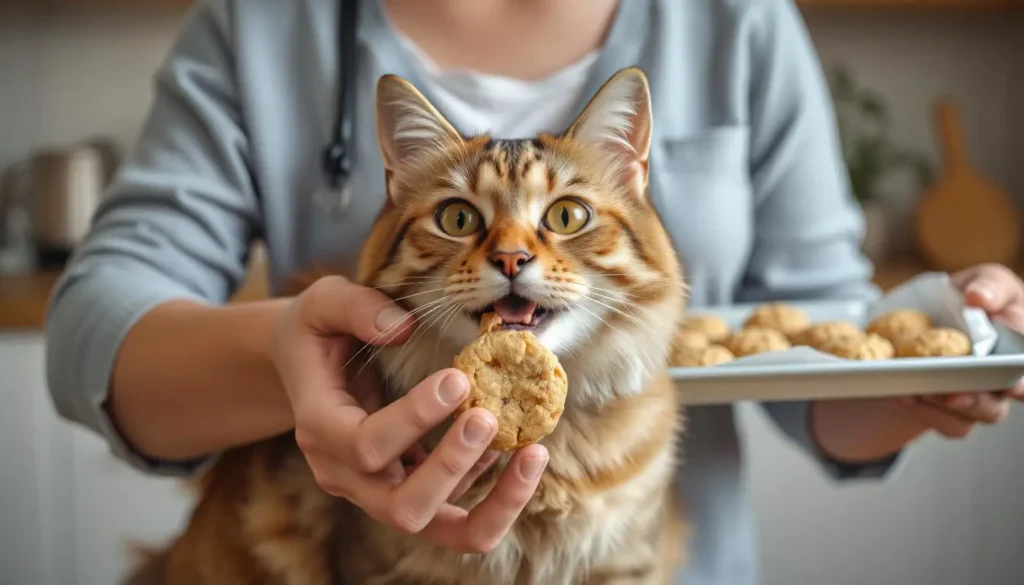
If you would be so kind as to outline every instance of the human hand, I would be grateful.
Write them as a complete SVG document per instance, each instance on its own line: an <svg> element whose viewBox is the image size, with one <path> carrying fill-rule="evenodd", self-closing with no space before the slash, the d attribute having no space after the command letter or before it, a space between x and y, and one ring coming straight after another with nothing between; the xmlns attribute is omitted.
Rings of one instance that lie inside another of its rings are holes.
<svg viewBox="0 0 1024 585"><path fill-rule="evenodd" d="M515 453L486 499L469 512L452 504L498 457L486 448L498 430L494 415L482 408L465 412L446 433L436 449L410 470L401 464L402 454L416 451L419 439L450 416L469 393L469 381L459 370L449 369L433 374L396 402L380 409L380 390L368 368L346 367L362 341L372 345L402 344L415 329L415 320L378 291L356 285L338 276L320 279L292 301L279 321L273 357L293 408L296 438L320 486L328 493L348 499L378 521L409 534L417 533L438 545L462 552L488 552L500 542L535 490L548 458L546 448L536 444Z"/></svg>
<svg viewBox="0 0 1024 585"><path fill-rule="evenodd" d="M900 405L919 422L950 438L965 438L977 424L996 424L1008 417L1012 400L1024 400L1024 381L1019 381L1012 387L998 392L962 393L922 397L907 397L900 400ZM1024 331L1024 282L1009 269L1001 265L983 264L958 272L951 277L953 283L963 294L967 304L985 311L991 319L1018 331Z"/></svg>

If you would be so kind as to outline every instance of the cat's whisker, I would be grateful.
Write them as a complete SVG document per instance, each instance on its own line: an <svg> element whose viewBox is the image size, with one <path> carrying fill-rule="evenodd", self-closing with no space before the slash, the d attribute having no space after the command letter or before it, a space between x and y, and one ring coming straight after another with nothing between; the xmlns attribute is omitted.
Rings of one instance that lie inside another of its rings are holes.
<svg viewBox="0 0 1024 585"><path fill-rule="evenodd" d="M445 283L448 279L446 278L429 278L431 279L417 280L409 281L409 280L388 284L384 284L368 287L377 290L381 290L391 288L395 288L414 285L437 284Z"/></svg>
<svg viewBox="0 0 1024 585"><path fill-rule="evenodd" d="M641 321L635 317L617 308L600 301L592 297L587 297L587 299L600 305L616 313L633 321L647 332L654 333L653 329L647 324Z"/></svg>
<svg viewBox="0 0 1024 585"><path fill-rule="evenodd" d="M585 311L597 319L603 324L611 328L612 330L621 335L625 334L601 316L587 308L582 304L577 304L576 306L581 309Z"/></svg>
<svg viewBox="0 0 1024 585"><path fill-rule="evenodd" d="M401 327L405 325L405 321L401 321L390 326L363 344L361 348L350 357L348 361L344 364L342 369L347 368L355 360L365 352L370 351L377 346L375 344L383 339L388 338ZM427 303L409 312L409 316L417 316L417 314L445 302L447 298L442 298Z"/></svg>
<svg viewBox="0 0 1024 585"><path fill-rule="evenodd" d="M629 298L637 299L641 298L640 295L633 294L626 291L606 288L596 286L592 284L586 285L592 290L608 293L622 295Z"/></svg>
<svg viewBox="0 0 1024 585"><path fill-rule="evenodd" d="M438 342L435 348L435 354L434 358L435 370L438 369L437 363L438 359L438 352L446 331L458 316L462 313L464 306L460 303L456 303L453 311L450 312L448 317L441 327L438 337Z"/></svg>
<svg viewBox="0 0 1024 585"><path fill-rule="evenodd" d="M647 311L651 309L630 300L620 298L614 295L600 292L600 289L594 289L592 288L590 292L606 300L613 302L618 302L626 305L641 311Z"/></svg>
<svg viewBox="0 0 1024 585"><path fill-rule="evenodd" d="M421 322L417 329L407 341L403 344L399 354L399 359L409 347L410 347L417 338L433 324L436 319L432 319L429 323L422 323L426 318L441 314L445 314L451 302L449 298L443 298L428 311L418 317ZM360 369L360 371L373 362L385 348L383 346L374 348L374 350Z"/></svg>
<svg viewBox="0 0 1024 585"><path fill-rule="evenodd" d="M442 292L446 289L442 287L407 295L399 298L392 299L393 303L411 298L434 293L438 292Z"/></svg>
<svg viewBox="0 0 1024 585"><path fill-rule="evenodd" d="M680 281L676 279L656 274L642 274L635 272L621 272L617 273L603 272L594 272L595 275L605 277L624 276L637 278L644 282L656 282L668 284L674 286L679 286L684 290L688 290L689 287L685 281Z"/></svg>
<svg viewBox="0 0 1024 585"><path fill-rule="evenodd" d="M442 318L447 315L450 308L459 306L451 299L445 298L448 303L444 304L439 312L434 312L430 322L421 326L403 346L398 355L395 359L395 363L402 363L402 358L405 354L414 344L416 340L420 338L436 324Z"/></svg>

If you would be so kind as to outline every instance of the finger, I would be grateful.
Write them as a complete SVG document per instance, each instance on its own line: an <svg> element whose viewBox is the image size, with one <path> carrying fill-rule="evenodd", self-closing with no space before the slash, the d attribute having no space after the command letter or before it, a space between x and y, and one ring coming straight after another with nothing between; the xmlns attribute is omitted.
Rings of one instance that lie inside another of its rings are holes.
<svg viewBox="0 0 1024 585"><path fill-rule="evenodd" d="M534 493L548 461L548 452L542 445L532 445L522 449L515 454L495 486L484 500L466 515L453 518L440 516L423 532L427 537L447 547L469 553L488 553L499 544Z"/></svg>
<svg viewBox="0 0 1024 585"><path fill-rule="evenodd" d="M412 445L450 416L465 399L469 391L469 381L461 371L454 369L446 369L431 376L416 386L406 395L373 414L362 423L353 444L356 464L365 472L375 472L396 459Z"/></svg>
<svg viewBox="0 0 1024 585"><path fill-rule="evenodd" d="M952 397L945 404L945 408L954 414L971 421L987 424L996 424L1008 417L1010 405L1009 399L990 393L979 393L975 395L961 395Z"/></svg>
<svg viewBox="0 0 1024 585"><path fill-rule="evenodd" d="M323 410L354 407L365 413L355 398L346 392L347 385L344 372L340 365L346 362L351 353L352 339L347 337L326 338L307 333L290 336L289 345L277 361L279 373L297 419L309 414L319 416Z"/></svg>
<svg viewBox="0 0 1024 585"><path fill-rule="evenodd" d="M484 454L474 465L452 492L448 500L451 503L455 503L462 497L484 472L491 468L498 459L500 454L498 451L488 450Z"/></svg>
<svg viewBox="0 0 1024 585"><path fill-rule="evenodd" d="M969 435L974 426L971 422L923 400L913 398L908 401L901 401L901 406L912 416L923 424L949 438L964 438Z"/></svg>
<svg viewBox="0 0 1024 585"><path fill-rule="evenodd" d="M1015 400L1020 401L1024 401L1024 381L1019 381L1018 383L1002 392L1002 396Z"/></svg>
<svg viewBox="0 0 1024 585"><path fill-rule="evenodd" d="M953 281L963 292L965 301L968 305L980 308L990 313L999 312L1013 302L1022 301L1022 288L1018 278L1003 266L992 264L985 264L959 273L953 277Z"/></svg>
<svg viewBox="0 0 1024 585"><path fill-rule="evenodd" d="M1018 302L1013 302L1001 311L992 314L990 318L995 321L999 321L1011 328L1019 332L1024 332L1024 303Z"/></svg>
<svg viewBox="0 0 1024 585"><path fill-rule="evenodd" d="M351 335L365 342L375 345L391 345L406 341L413 328L413 320L410 314L394 304L388 296L379 291L354 284L338 275L320 279L308 288L301 296L301 318L306 326L322 335Z"/></svg>
<svg viewBox="0 0 1024 585"><path fill-rule="evenodd" d="M463 415L443 438L438 446L408 479L394 490L392 501L393 522L401 529L413 533L423 530L480 458L497 432L497 421L493 414L484 409L474 408Z"/></svg>

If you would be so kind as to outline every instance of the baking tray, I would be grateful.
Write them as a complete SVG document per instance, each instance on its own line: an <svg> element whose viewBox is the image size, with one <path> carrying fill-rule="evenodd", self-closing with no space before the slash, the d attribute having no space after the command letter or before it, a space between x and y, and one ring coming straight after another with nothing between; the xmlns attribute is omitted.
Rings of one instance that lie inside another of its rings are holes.
<svg viewBox="0 0 1024 585"><path fill-rule="evenodd" d="M974 355L961 357L907 358L873 361L843 360L806 347L754 355L712 367L673 367L668 372L685 404L692 405L761 401L886 397L1000 390L1011 386L1024 376L1024 335L989 320L982 311L964 306L961 295L949 284L948 276L942 273L927 273L874 302L838 301L786 302L807 312L811 321L848 320L864 327L871 318L893 308L918 308L929 313L938 325L954 327L968 334L974 345ZM690 312L718 315L736 330L759 303L726 307L694 309Z"/></svg>

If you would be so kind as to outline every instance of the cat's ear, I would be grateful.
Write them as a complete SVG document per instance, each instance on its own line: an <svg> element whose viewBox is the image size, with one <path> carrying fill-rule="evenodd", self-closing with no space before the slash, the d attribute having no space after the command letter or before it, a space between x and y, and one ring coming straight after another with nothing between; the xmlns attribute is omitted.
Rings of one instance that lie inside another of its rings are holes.
<svg viewBox="0 0 1024 585"><path fill-rule="evenodd" d="M376 93L376 124L378 139L382 152L385 169L391 171L414 158L421 149L437 148L462 140L461 136L425 97L408 81L393 75L384 75L378 81Z"/></svg>
<svg viewBox="0 0 1024 585"><path fill-rule="evenodd" d="M648 177L648 165L651 135L652 115L650 92L646 75L641 69L633 67L619 71L601 87L567 131L567 135L575 140L598 148L612 158L619 173L618 178L623 186L642 198L646 192Z"/></svg>

